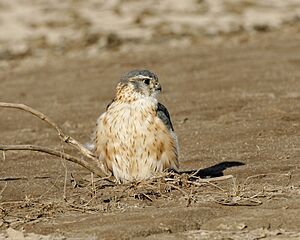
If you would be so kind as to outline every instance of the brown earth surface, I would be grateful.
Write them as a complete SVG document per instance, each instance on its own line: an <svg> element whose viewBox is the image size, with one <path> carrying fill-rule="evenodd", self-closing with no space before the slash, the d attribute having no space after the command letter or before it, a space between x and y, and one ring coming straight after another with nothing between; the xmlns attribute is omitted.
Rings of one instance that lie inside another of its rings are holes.
<svg viewBox="0 0 300 240"><path fill-rule="evenodd" d="M24 103L48 115L74 137L84 143L88 141L99 115L113 96L115 86L120 75L130 70L138 68L149 68L159 75L163 91L160 99L169 109L180 144L180 161L182 170L201 169L200 177L214 177L230 175L234 177L226 180L206 183L200 180L193 181L185 174L167 180L163 179L137 184L115 186L95 178L92 184L88 171L72 163L44 154L28 152L5 152L0 161L0 239L11 239L19 234L22 239L262 239L300 239L300 43L300 35L299 30L290 32L279 31L271 33L259 34L251 41L245 36L236 41L231 39L215 46L207 44L194 43L184 48L171 48L162 44L133 48L123 52L111 52L93 57L84 57L79 54L72 57L53 57L42 63L35 59L11 66L0 72L0 101ZM38 144L77 154L59 141L55 132L43 122L24 112L8 109L0 109L1 144Z"/></svg>

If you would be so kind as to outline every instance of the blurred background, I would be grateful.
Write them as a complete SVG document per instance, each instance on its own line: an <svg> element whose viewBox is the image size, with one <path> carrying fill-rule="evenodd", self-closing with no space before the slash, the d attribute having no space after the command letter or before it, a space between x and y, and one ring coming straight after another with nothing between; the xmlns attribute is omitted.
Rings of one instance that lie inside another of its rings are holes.
<svg viewBox="0 0 300 240"><path fill-rule="evenodd" d="M0 61L8 61L32 56L41 57L51 54L59 55L71 54L77 52L91 56L100 54L106 50L126 50L126 47L156 43L162 43L172 46L181 46L185 47L196 42L203 41L217 43L229 37L243 36L243 34L248 33L247 37L241 37L236 40L241 42L247 41L248 37L260 32L266 32L279 30L284 26L296 26L300 21L300 0L187 0L183 1L175 0L149 0L145 1L131 0L127 1L121 0L50 0L0 0ZM295 30L300 31L299 27Z"/></svg>

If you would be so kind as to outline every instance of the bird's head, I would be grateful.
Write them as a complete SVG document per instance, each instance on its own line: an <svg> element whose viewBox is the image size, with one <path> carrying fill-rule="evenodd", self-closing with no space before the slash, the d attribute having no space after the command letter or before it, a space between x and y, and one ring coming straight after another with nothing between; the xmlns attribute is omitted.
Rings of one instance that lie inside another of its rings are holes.
<svg viewBox="0 0 300 240"><path fill-rule="evenodd" d="M121 80L118 86L120 90L124 89L124 90L128 91L128 87L132 92L132 94L141 95L139 96L146 97L156 97L161 91L161 86L159 82L158 83L158 79L157 75L148 70L134 70L129 72L125 75L121 77Z"/></svg>

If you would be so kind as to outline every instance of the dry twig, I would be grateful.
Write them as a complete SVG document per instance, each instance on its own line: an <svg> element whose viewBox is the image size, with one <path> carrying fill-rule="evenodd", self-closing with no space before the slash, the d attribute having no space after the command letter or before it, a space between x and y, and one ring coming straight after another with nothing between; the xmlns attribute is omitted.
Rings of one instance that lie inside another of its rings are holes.
<svg viewBox="0 0 300 240"><path fill-rule="evenodd" d="M222 181L234 178L234 176L232 175L226 175L224 176L216 177L204 179L200 178L197 179L197 182L202 183L207 183L219 181Z"/></svg>
<svg viewBox="0 0 300 240"><path fill-rule="evenodd" d="M73 138L65 134L62 130L57 124L44 114L30 107L23 104L11 103L0 102L0 107L9 108L19 109L32 114L33 115L44 121L49 125L56 130L58 134L62 141L75 148L82 154L87 157L93 160L88 162L84 160L49 148L39 146L27 145L1 145L0 150L6 151L9 150L26 150L42 152L57 156L62 157L69 161L71 161L80 165L93 172L101 177L105 177L109 175L106 170L102 162L98 161L98 160L93 154L93 153L83 146L83 145Z"/></svg>
<svg viewBox="0 0 300 240"><path fill-rule="evenodd" d="M0 145L0 150L6 150L4 151L13 150L26 150L40 152L46 153L55 156L59 157L74 163L79 164L79 165L100 176L103 176L103 172L96 164L91 161L87 161L71 155L56 150L41 146L31 145Z"/></svg>
<svg viewBox="0 0 300 240"><path fill-rule="evenodd" d="M28 106L23 104L11 103L0 102L0 107L11 108L19 109L32 114L33 115L44 121L49 125L54 128L57 132L62 141L70 145L71 145L77 149L83 154L88 157L92 159L95 157L92 152L87 149L83 145L73 138L65 134L62 130L57 124L44 114Z"/></svg>
<svg viewBox="0 0 300 240"><path fill-rule="evenodd" d="M0 200L1 198L3 193L7 186L7 182L6 182L4 187L3 188L0 192Z"/></svg>

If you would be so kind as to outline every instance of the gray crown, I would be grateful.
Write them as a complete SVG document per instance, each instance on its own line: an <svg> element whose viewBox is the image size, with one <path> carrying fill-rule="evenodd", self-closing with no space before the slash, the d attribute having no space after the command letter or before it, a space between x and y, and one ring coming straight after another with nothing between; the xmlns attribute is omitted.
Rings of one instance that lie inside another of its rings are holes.
<svg viewBox="0 0 300 240"><path fill-rule="evenodd" d="M146 70L133 70L129 72L121 77L121 81L126 81L130 78L135 77L140 75L151 78L157 80L158 80L158 79L157 75L150 71L145 69Z"/></svg>

